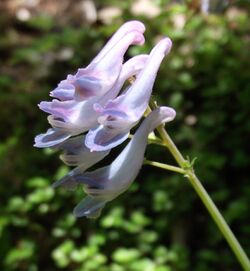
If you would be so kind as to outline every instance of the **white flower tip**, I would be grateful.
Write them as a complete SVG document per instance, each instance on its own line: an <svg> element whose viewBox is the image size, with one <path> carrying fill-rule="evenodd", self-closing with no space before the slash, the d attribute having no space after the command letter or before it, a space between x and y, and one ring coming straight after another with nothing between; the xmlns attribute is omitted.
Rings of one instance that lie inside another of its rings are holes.
<svg viewBox="0 0 250 271"><path fill-rule="evenodd" d="M141 22L136 20L132 20L127 22L121 27L127 28L134 29L132 30L137 30L139 32L144 33L146 28L145 29L145 25Z"/></svg>
<svg viewBox="0 0 250 271"><path fill-rule="evenodd" d="M134 43L137 45L143 45L145 43L145 39L143 35L140 33L138 33L135 37Z"/></svg>
<svg viewBox="0 0 250 271"><path fill-rule="evenodd" d="M163 121L163 123L172 121L175 117L176 115L176 111L172 108L163 106L159 108L159 113L163 118L162 123Z"/></svg>
<svg viewBox="0 0 250 271"><path fill-rule="evenodd" d="M158 51L162 51L166 56L170 51L172 46L172 42L170 38L166 37L161 40L159 42L156 46Z"/></svg>

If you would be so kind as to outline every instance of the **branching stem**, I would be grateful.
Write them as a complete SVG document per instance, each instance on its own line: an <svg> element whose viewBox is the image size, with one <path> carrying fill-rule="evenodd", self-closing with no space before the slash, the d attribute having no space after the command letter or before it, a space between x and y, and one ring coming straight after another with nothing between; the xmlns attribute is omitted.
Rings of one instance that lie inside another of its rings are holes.
<svg viewBox="0 0 250 271"><path fill-rule="evenodd" d="M186 174L186 171L181 168L158 162L146 160L144 161L144 165L149 165L153 166L167 170L182 174Z"/></svg>
<svg viewBox="0 0 250 271"><path fill-rule="evenodd" d="M196 175L193 168L193 163L190 163L190 161L184 159L184 158L162 125L157 128L164 144L173 156L180 167L175 167L167 165L163 166L161 163L155 162L150 162L151 165L163 168L164 169L173 171L185 174L185 176L196 192L207 209L216 224L237 258L242 267L246 271L250 271L250 262L246 254L227 223L205 189ZM155 103L151 104L151 106L156 107Z"/></svg>

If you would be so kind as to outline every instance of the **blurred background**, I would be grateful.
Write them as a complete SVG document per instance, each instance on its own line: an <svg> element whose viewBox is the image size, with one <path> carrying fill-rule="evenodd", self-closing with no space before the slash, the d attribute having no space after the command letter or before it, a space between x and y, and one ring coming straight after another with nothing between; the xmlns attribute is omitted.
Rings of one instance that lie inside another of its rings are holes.
<svg viewBox="0 0 250 271"><path fill-rule="evenodd" d="M126 57L141 53L148 53L160 36L167 35L173 40L173 49L161 67L154 88L154 95L159 104L173 106L177 112L176 120L167 125L167 130L184 154L197 159L195 165L197 174L230 225L246 251L250 256L250 179L249 175L250 157L249 137L250 133L250 30L249 1L232 1L206 0L202 1L134 0L119 1L107 0L100 1L84 0L0 0L0 9L0 194L0 270L7 271L69 270L84 271L175 271L240 270L238 263L194 191L182 176L145 165L132 187L124 194L106 206L99 220L75 219L72 214L72 209L83 196L82 190L66 191L61 188L55 190L49 185L70 170L58 158L59 154L47 149L36 149L32 147L34 136L45 131L48 127L46 116L36 105L42 100L50 100L49 93L67 74L76 72L77 68L86 66L116 29L125 21L133 19L142 20L146 26L146 44L142 47L131 47ZM175 164L169 154L158 146L149 145L146 155L148 159ZM120 146L103 163L107 165L124 146Z"/></svg>

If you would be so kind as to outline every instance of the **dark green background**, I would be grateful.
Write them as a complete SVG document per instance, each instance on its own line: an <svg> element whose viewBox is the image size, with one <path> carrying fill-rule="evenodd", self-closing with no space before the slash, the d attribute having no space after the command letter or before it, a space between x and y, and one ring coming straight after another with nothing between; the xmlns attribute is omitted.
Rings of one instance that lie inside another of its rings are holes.
<svg viewBox="0 0 250 271"><path fill-rule="evenodd" d="M199 1L188 1L187 5L170 1L150 1L160 7L160 14L150 18L151 8L143 15L134 15L131 11L132 1L94 1L97 12L109 7L119 8L120 15L113 19L109 16L88 22L80 11L82 1L37 1L36 5L30 6L12 0L1 1L0 32L0 127L0 270L7 271L15 270L42 271L64 270L89 271L174 271L241 270L235 258L187 180L179 175L148 166L143 167L133 186L124 194L106 206L99 220L75 219L72 214L72 209L83 196L81 189L72 192L61 189L54 190L49 185L69 170L58 158L59 154L48 150L33 149L33 139L35 135L45 131L48 126L45 114L36 105L42 100L49 100L49 93L67 74L87 65L114 31L124 22L131 19L141 19L147 27L145 47L131 47L126 57L149 51L161 35L168 35L173 41L173 49L161 67L154 88L154 95L159 104L173 106L177 112L176 120L166 126L168 131L185 156L196 157L195 170L213 199L220 209L246 251L250 256L250 179L249 175L250 161L249 155L250 115L250 36L249 1L232 1L227 5L218 5L214 0L211 14L204 16L199 11ZM149 145L146 155L147 159L174 164L168 152L158 146ZM20 20L20 8L29 10L31 17L27 20ZM107 164L121 150L122 146L112 152L111 158L101 164Z"/></svg>

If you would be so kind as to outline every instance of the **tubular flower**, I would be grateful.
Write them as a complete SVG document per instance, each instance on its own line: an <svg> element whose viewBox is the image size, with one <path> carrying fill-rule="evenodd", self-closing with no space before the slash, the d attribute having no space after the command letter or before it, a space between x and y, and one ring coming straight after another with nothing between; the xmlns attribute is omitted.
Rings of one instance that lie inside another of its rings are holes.
<svg viewBox="0 0 250 271"><path fill-rule="evenodd" d="M99 216L102 209L106 203L112 200L125 191L129 187L136 177L143 163L144 154L147 144L147 135L163 122L168 122L174 119L175 115L175 111L168 107L160 107L151 112L138 129L132 139L115 160L108 166L98 169L94 171L81 174L75 173L67 184L69 186L71 181L74 184L83 184L84 191L89 195L74 208L74 213L77 217L86 216L90 218L95 218Z"/></svg>
<svg viewBox="0 0 250 271"><path fill-rule="evenodd" d="M109 101L104 107L101 104L95 103L95 110L101 115L97 118L100 125L96 128L90 130L87 134L85 144L93 151L101 151L113 148L124 141L128 137L130 129L135 126L142 116L146 109L150 98L154 82L160 65L165 55L169 53L172 44L170 38L164 38L154 47L149 56L145 65L144 69L142 69L134 83L124 94L119 96L115 99Z"/></svg>
<svg viewBox="0 0 250 271"><path fill-rule="evenodd" d="M124 82L129 76L134 75L138 72L138 66L143 67L145 57L136 57L127 64L122 64L124 55L126 51L131 44L136 44L140 45L144 43L143 31L146 29L142 23L136 21L132 21L125 24L116 32L108 43L91 63L85 69L79 69L76 75L69 75L66 80L61 81L55 90L51 92L51 96L58 98L48 102L42 102L38 105L40 109L50 114L48 120L52 127L44 134L38 135L35 139L35 147L51 147L64 141L70 137L84 132L97 125L97 118L98 114L93 109L93 104L98 103L102 104L108 101L107 99L115 98L118 94Z"/></svg>
<svg viewBox="0 0 250 271"><path fill-rule="evenodd" d="M93 96L101 96L114 85L120 73L125 52L131 44L140 45L144 44L144 39L143 34L145 30L145 26L139 21L129 21L121 26L97 55L86 68L82 68L74 75L69 75L66 80L61 81L56 89L51 92L50 95L60 100L71 100L75 98L83 100Z"/></svg>
<svg viewBox="0 0 250 271"><path fill-rule="evenodd" d="M49 122L54 128L48 130L46 134L38 135L35 139L35 147L50 147L64 141L71 136L85 132L98 125L98 118L99 114L98 111L94 110L94 104L97 103L104 106L108 101L116 97L119 93L125 81L130 77L137 74L144 66L148 56L146 55L138 55L124 63L120 74L116 84L102 96L97 96L81 101L70 100L64 101L53 100L52 102L40 102L39 107L44 111L51 114L48 118Z"/></svg>

